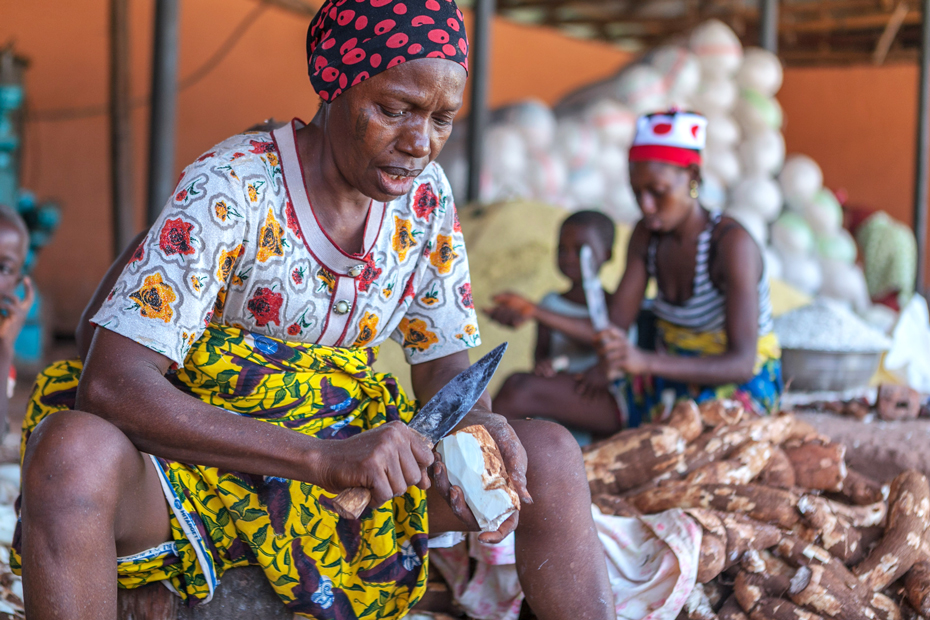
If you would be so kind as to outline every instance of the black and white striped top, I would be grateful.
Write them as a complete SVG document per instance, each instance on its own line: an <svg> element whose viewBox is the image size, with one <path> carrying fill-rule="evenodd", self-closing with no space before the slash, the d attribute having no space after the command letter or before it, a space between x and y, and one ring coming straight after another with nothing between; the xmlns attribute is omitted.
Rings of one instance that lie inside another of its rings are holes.
<svg viewBox="0 0 930 620"><path fill-rule="evenodd" d="M652 309L657 317L674 325L700 332L707 332L723 330L725 326L725 297L712 283L709 272L709 259L712 234L721 217L719 211L710 215L708 225L699 235L696 252L695 271L692 296L681 305L671 303L664 297L660 286ZM763 273L758 286L759 314L759 336L763 336L771 332L773 328L770 292L768 279L767 268L763 267ZM656 274L656 255L658 238L653 236L648 246L647 265L648 274L653 278Z"/></svg>

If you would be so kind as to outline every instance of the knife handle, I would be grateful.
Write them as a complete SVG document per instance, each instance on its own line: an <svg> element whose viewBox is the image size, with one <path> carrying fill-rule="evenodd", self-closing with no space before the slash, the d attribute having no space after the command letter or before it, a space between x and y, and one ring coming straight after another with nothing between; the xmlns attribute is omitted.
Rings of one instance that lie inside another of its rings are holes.
<svg viewBox="0 0 930 620"><path fill-rule="evenodd" d="M343 491L333 500L335 510L340 517L353 520L357 520L371 500L371 494L369 489L361 487L354 487Z"/></svg>

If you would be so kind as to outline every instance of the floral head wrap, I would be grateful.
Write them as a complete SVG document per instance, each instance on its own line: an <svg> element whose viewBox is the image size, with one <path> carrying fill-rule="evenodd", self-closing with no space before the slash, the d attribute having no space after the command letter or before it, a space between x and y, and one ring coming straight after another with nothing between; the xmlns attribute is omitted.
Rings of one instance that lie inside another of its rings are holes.
<svg viewBox="0 0 930 620"><path fill-rule="evenodd" d="M423 58L444 58L458 63L468 71L468 44L462 14L453 0L327 0L310 24L306 43L309 75L312 86L324 101L332 101L350 87L402 62Z"/></svg>

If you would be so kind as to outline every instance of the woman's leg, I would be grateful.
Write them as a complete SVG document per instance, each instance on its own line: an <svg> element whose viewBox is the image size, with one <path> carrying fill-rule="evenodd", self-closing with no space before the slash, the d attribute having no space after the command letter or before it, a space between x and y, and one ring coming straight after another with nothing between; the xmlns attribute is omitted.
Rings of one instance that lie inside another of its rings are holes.
<svg viewBox="0 0 930 620"><path fill-rule="evenodd" d="M616 616L603 548L598 538L591 512L591 499L580 450L572 436L562 427L556 424L533 420L515 420L512 424L526 450L528 458L527 485L535 503L522 507L516 532L516 555L519 578L530 607L540 620L614 620ZM459 531L465 528L438 493L432 487L428 496L430 532Z"/></svg>
<svg viewBox="0 0 930 620"><path fill-rule="evenodd" d="M27 444L23 473L22 536L23 581L27 616L32 620L69 619L116 619L117 557L135 554L171 539L167 504L154 466L149 457L139 452L118 428L99 417L82 412L66 411L53 414L38 426Z"/></svg>
<svg viewBox="0 0 930 620"><path fill-rule="evenodd" d="M577 393L577 380L570 375L562 374L547 378L528 373L516 373L508 377L493 400L494 411L513 421L530 417L544 417L575 427L591 431L600 435L609 435L621 430L616 402L607 390L601 390L590 396L583 396Z"/></svg>

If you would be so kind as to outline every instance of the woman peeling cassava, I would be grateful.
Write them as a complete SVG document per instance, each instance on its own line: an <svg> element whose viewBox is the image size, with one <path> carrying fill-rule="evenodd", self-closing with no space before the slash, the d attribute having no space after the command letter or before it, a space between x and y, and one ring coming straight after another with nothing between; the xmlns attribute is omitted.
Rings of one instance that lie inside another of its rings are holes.
<svg viewBox="0 0 930 620"><path fill-rule="evenodd" d="M780 351L772 326L768 280L761 251L750 235L733 219L706 211L699 203L701 151L704 147L706 119L697 114L674 111L638 118L635 140L629 154L631 185L643 215L633 231L628 249L626 270L616 291L608 300L612 327L596 335L589 321L568 318L539 307L511 292L496 296L497 306L488 312L496 321L515 326L530 318L584 342L597 341L609 372L626 374L625 394L629 411L629 426L636 426L664 410L663 393L669 391L677 398L693 398L699 402L716 398L733 398L761 414L773 409L782 390ZM658 291L653 308L658 320L656 352L643 351L627 338L626 331L637 319L650 277L656 280ZM539 414L584 428L584 413L548 410ZM606 425L617 431L622 426L616 413L596 411L606 418L592 421L589 427L602 432ZM602 366L589 370L585 383L605 385L607 374Z"/></svg>
<svg viewBox="0 0 930 620"><path fill-rule="evenodd" d="M27 419L21 521L12 562L21 563L29 618L116 618L116 590L162 580L191 605L209 600L225 569L258 564L290 611L311 618L402 618L425 592L430 535L479 529L458 487L451 487L442 465L420 437L406 427L417 407L392 378L371 370L377 347L391 336L405 348L417 401L425 402L469 363L467 349L479 344L466 255L448 182L434 161L448 137L466 85L467 47L461 13L450 0L326 2L309 28L307 43L309 79L324 102L310 124L295 121L273 132L249 132L221 142L188 167L157 223L131 257L93 321L98 325L85 363L58 363L40 376ZM496 440L524 508L482 540L496 543L515 530L518 574L529 604L540 619L614 618L604 556L594 527L580 450L557 425L527 421L510 424L494 413L486 393L461 425L482 424ZM374 497L360 520L341 520L332 509L333 494L360 485Z"/></svg>

